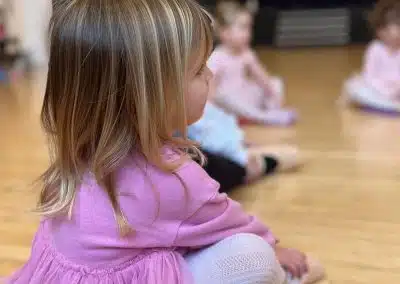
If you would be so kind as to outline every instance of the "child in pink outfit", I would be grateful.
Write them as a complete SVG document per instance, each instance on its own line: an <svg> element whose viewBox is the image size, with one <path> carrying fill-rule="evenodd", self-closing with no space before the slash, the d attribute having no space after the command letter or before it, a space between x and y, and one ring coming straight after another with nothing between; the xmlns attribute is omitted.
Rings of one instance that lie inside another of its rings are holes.
<svg viewBox="0 0 400 284"><path fill-rule="evenodd" d="M361 77L365 82L367 84L381 94L384 98L395 101L400 101L400 49L392 49L383 42L375 39L369 46L366 53L365 63ZM400 25L399 27L399 37L400 35Z"/></svg>
<svg viewBox="0 0 400 284"><path fill-rule="evenodd" d="M284 99L284 86L281 79L268 75L255 53L251 50L250 46L252 22L252 14L246 6L233 1L223 1L218 4L217 11L217 17L219 36L221 43L213 52L208 62L208 66L215 76L214 94L212 100L221 107L227 111L237 115L241 118L255 122L264 124L285 125L293 123L296 119L296 114L293 110L281 109Z"/></svg>
<svg viewBox="0 0 400 284"><path fill-rule="evenodd" d="M183 256L193 249L206 247L235 234L245 232L258 235L271 245L275 247L276 240L270 231L255 218L245 214L237 203L228 198L225 194L218 194L218 184L207 175L195 162L188 161L183 164L172 174L166 173L151 165L140 154L135 154L124 162L116 176L116 188L118 188L118 202L134 232L124 237L120 236L112 207L105 192L91 173L86 174L77 190L71 218L50 218L43 221L35 238L31 258L24 268L18 272L10 279L9 283L141 283L192 283L189 267ZM167 147L164 157L171 162L178 160L180 156ZM153 194L156 189L159 195ZM278 273L276 277L284 277ZM146 168L145 174L141 168Z"/></svg>
<svg viewBox="0 0 400 284"><path fill-rule="evenodd" d="M377 34L377 39L371 42L367 49L364 60L364 65L361 74L355 76L346 82L345 87L345 99L361 105L367 107L379 109L385 111L389 111L400 112L400 2L393 0L388 1L380 1L377 5L374 12L372 22Z"/></svg>
<svg viewBox="0 0 400 284"><path fill-rule="evenodd" d="M322 277L322 270L301 252L279 246L272 232L256 218L245 213L239 204L218 191L219 187L191 157L202 158L201 154L185 134L187 126L197 121L202 115L207 100L212 74L205 64L212 47L211 18L194 0L163 0L141 1L121 0L60 1L54 4L54 14L52 19L49 69L41 119L50 140L53 160L42 177L43 187L39 197L37 210L44 216L33 242L31 257L24 266L4 282L11 284L104 284L108 283L157 284L258 283L272 284L294 283L310 283Z"/></svg>

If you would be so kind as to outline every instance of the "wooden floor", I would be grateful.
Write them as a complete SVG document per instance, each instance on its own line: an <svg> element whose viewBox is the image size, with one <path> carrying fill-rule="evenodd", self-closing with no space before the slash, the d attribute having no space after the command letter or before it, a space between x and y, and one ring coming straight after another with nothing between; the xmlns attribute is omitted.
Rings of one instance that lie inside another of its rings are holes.
<svg viewBox="0 0 400 284"><path fill-rule="evenodd" d="M360 66L362 47L274 51L260 50L261 55L271 71L284 77L288 88L288 102L300 111L302 121L291 129L270 129L251 127L247 129L248 137L258 143L291 143L300 145L307 162L301 172L290 175L277 176L237 193L234 197L242 201L247 210L258 215L271 226L283 243L309 252L319 258L326 266L329 278L325 283L360 283L383 284L400 283L400 119L381 117L352 110L340 110L335 105L335 101L340 93L342 81ZM0 275L7 275L20 266L29 255L30 241L35 229L37 218L28 212L34 205L35 195L28 184L45 168L47 161L46 147L38 123L38 114L41 102L40 79L29 83L24 83L17 87L1 88L0 96Z"/></svg>

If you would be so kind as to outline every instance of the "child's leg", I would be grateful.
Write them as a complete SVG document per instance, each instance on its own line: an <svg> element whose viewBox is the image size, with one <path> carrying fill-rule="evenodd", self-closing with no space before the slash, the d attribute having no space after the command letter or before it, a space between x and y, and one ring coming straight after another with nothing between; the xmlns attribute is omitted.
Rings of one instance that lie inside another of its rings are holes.
<svg viewBox="0 0 400 284"><path fill-rule="evenodd" d="M246 100L246 94L243 94L243 98L234 97L228 96L220 96L215 98L215 103L224 109L242 118L259 123L263 124L280 125L289 125L293 123L297 118L296 112L289 110L273 109L271 110L265 109L262 104L258 105L251 103L251 100Z"/></svg>
<svg viewBox="0 0 400 284"><path fill-rule="evenodd" d="M251 156L246 167L243 166L222 156L210 153L203 150L202 151L206 158L206 163L203 167L210 177L216 180L220 185L219 191L227 193L238 187L247 183L255 181L265 176L271 175L280 168L280 163L276 156L270 155L271 156L265 155ZM285 166L285 161L283 161L283 162Z"/></svg>
<svg viewBox="0 0 400 284"><path fill-rule="evenodd" d="M215 179L220 185L220 192L224 192L228 193L233 189L239 186L244 184L246 180L246 168L230 160L219 155L216 155L203 150L202 151L206 158L206 163L204 167L205 170L211 178Z"/></svg>
<svg viewBox="0 0 400 284"><path fill-rule="evenodd" d="M378 110L384 112L400 112L400 104L397 102L386 97L374 89L368 86L362 86L360 83L359 86L355 86L353 91L351 95L351 100L355 103L359 105L364 107ZM358 89L355 88L358 87Z"/></svg>
<svg viewBox="0 0 400 284"><path fill-rule="evenodd" d="M272 174L276 172L279 167L279 161L274 156L270 155L266 155L260 154L262 155L250 155L248 161L248 163L246 168L247 176L246 174L246 179L248 183L253 182L265 176L271 175Z"/></svg>
<svg viewBox="0 0 400 284"><path fill-rule="evenodd" d="M365 84L364 81L360 75L356 74L355 74L345 81L343 85L341 94L337 102L338 106L342 106L341 107L349 105L352 101L352 94L357 93L358 93L360 89L364 89Z"/></svg>
<svg viewBox="0 0 400 284"><path fill-rule="evenodd" d="M266 241L256 235L246 234L238 234L223 240L205 249L187 256L185 258L188 263L196 284L207 284L211 283L220 284L250 284L254 283L265 284L285 284L285 273L276 258L274 250Z"/></svg>

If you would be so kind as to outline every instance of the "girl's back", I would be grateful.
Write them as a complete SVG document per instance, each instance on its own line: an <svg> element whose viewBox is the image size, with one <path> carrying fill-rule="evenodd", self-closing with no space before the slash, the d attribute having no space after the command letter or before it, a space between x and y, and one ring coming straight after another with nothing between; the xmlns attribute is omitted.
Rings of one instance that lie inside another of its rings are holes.
<svg viewBox="0 0 400 284"><path fill-rule="evenodd" d="M148 164L137 155L133 155L118 172L116 180L118 191L118 201L133 231L124 237L120 235L113 210L108 198L103 189L97 183L91 174L86 175L76 197L73 211L70 218L64 216L43 221L35 239L32 257L22 270L13 277L12 283L73 283L79 279L85 283L168 283L176 283L176 277L180 279L179 283L188 283L189 279L183 257L189 247L209 245L216 236L211 235L214 225L210 224L211 232L206 225L202 228L195 225L205 216L192 217L194 213L217 195L218 184L208 177L196 163L188 162L183 165L172 175L164 172ZM223 216L223 212L227 209L224 199L222 205L207 209L207 215ZM170 159L178 156L172 152L166 151ZM240 217L233 222L240 222ZM185 182L186 188L181 184Z"/></svg>
<svg viewBox="0 0 400 284"><path fill-rule="evenodd" d="M105 283L191 283L191 276L183 256L191 250L205 247L234 234L245 231L260 235L271 244L276 243L273 235L253 217L244 214L238 203L232 201L224 194L218 194L218 184L213 180L193 161L186 162L172 174L164 172L149 164L139 155L132 155L118 172L116 178L118 201L132 229L125 237L121 237L109 199L90 173L85 176L76 197L70 218L65 216L47 219L42 222L33 244L32 255L26 265L8 281L12 283ZM170 149L164 149L164 157L170 161L180 157Z"/></svg>

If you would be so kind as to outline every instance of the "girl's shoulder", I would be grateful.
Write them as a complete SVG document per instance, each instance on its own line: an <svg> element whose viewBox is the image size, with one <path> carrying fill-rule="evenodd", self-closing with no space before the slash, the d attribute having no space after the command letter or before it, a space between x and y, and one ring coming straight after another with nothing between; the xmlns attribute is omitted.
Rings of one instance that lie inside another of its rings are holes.
<svg viewBox="0 0 400 284"><path fill-rule="evenodd" d="M196 193L197 196L204 194L207 196L217 193L220 185L210 177L201 166L187 155L166 146L162 151L163 160L168 163L177 165L174 171L165 171L147 162L143 157L135 155L129 159L129 161L123 169L121 169L118 180L120 184L131 184L144 181L144 182L148 181L156 188L162 188L162 192L181 194L183 189L185 194L189 194ZM139 187L133 187L137 189Z"/></svg>
<svg viewBox="0 0 400 284"><path fill-rule="evenodd" d="M179 181L183 183L187 190L194 190L197 192L198 187L213 191L212 194L218 192L219 184L209 176L203 168L196 162L190 157L186 154L175 151L171 149L165 149L165 156L168 161L175 162L179 162L179 166L171 174L176 177L178 177Z"/></svg>

